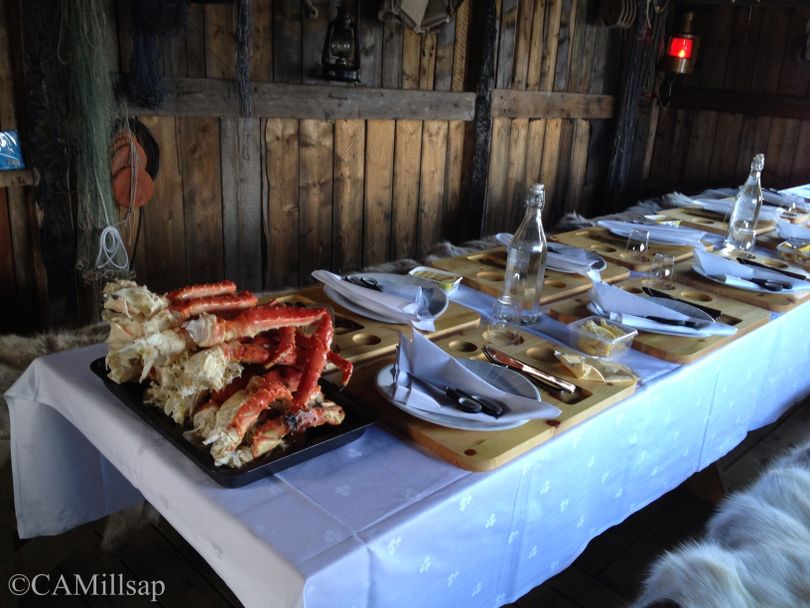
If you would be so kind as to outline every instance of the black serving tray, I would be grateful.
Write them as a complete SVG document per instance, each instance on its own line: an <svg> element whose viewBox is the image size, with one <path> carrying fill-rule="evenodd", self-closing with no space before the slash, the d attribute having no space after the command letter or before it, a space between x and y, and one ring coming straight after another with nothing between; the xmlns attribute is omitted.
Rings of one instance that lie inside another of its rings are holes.
<svg viewBox="0 0 810 608"><path fill-rule="evenodd" d="M155 429L218 483L227 487L239 487L274 474L299 463L344 445L360 437L375 418L371 412L338 390L336 385L324 379L320 381L322 391L327 398L342 406L345 412L345 419L340 426L325 425L305 430L304 441L296 442L281 453L272 452L237 469L215 465L207 446L191 442L183 434L191 428L179 425L157 408L143 402L144 385L137 383L118 384L110 380L104 357L91 362L90 369L103 380L106 386L124 404Z"/></svg>

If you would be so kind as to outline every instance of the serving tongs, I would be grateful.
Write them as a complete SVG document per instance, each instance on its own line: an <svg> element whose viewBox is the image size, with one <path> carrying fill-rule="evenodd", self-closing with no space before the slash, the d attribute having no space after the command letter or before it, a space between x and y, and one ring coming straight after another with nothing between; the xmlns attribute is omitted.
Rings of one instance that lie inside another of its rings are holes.
<svg viewBox="0 0 810 608"><path fill-rule="evenodd" d="M495 364L507 367L522 373L530 377L540 383L544 386L553 390L568 393L574 393L577 387L571 383L548 373L528 365L493 347L485 345L482 350L489 361Z"/></svg>

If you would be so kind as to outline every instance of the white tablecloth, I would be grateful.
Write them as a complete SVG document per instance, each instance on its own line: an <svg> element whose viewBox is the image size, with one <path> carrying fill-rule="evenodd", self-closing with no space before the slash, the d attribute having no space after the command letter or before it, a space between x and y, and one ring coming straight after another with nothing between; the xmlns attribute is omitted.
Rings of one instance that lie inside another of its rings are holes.
<svg viewBox="0 0 810 608"><path fill-rule="evenodd" d="M221 488L114 398L87 367L105 351L102 345L53 355L36 360L6 395L11 409L14 491L21 537L58 533L126 506L143 496L197 549L246 606L373 607L437 606L494 607L515 599L570 564L591 539L671 489L730 450L751 430L775 420L787 407L810 392L810 352L805 331L810 324L810 304L782 315L694 364L679 367L632 351L624 361L640 371L644 381L634 395L491 473L469 473L443 461L376 424L353 443L241 489ZM486 310L488 299L464 288L454 298ZM539 329L555 334L561 326L545 318Z"/></svg>

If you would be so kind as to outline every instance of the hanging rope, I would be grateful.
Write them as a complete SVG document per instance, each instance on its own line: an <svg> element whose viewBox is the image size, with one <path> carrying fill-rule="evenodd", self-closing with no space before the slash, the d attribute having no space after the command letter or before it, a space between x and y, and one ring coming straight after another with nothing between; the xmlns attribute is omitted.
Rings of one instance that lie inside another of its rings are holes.
<svg viewBox="0 0 810 608"><path fill-rule="evenodd" d="M604 211L624 208L627 202L625 199L628 194L632 159L633 137L637 127L640 102L645 93L651 90L654 81L658 44L663 34L666 17L665 10L661 12L648 10L650 0L638 0L637 13L630 52L623 76L622 85L620 90L615 135L608 170L606 189L607 193L607 207Z"/></svg>

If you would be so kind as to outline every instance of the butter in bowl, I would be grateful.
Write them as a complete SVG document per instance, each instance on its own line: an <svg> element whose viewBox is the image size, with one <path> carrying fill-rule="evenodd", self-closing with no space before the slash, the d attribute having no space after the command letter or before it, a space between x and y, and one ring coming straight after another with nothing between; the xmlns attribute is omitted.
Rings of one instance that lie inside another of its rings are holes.
<svg viewBox="0 0 810 608"><path fill-rule="evenodd" d="M615 322L609 321L601 317L594 315L569 324L570 338L570 344L579 351L592 356L613 359L620 357L629 349L635 337L638 333L637 330Z"/></svg>
<svg viewBox="0 0 810 608"><path fill-rule="evenodd" d="M409 271L409 275L431 281L447 294L453 293L458 287L463 277L457 274L434 268L423 266L419 266Z"/></svg>

